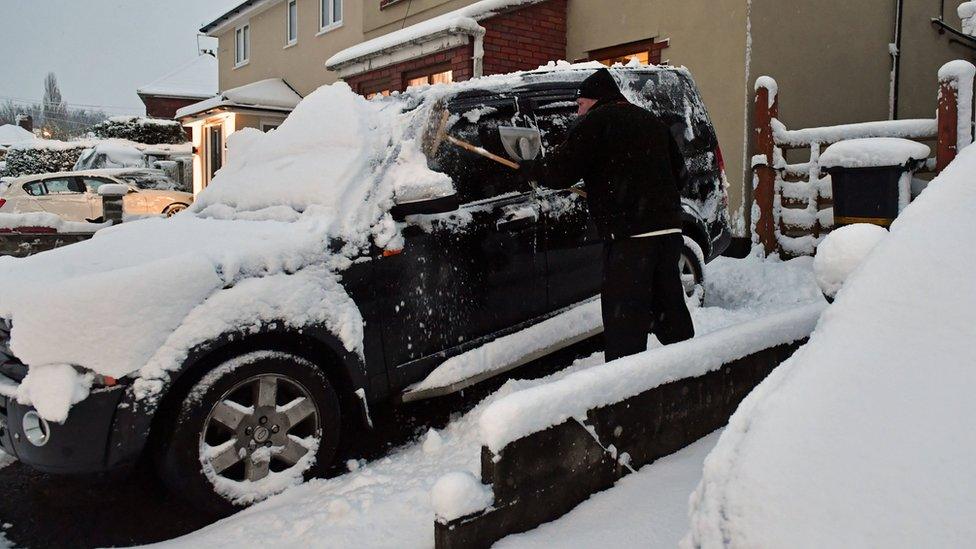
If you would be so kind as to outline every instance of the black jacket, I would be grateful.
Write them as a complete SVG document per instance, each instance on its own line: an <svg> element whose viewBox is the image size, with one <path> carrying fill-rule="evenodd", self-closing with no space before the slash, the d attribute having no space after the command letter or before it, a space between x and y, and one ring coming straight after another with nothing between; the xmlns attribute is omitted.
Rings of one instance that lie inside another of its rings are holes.
<svg viewBox="0 0 976 549"><path fill-rule="evenodd" d="M659 230L682 228L680 194L685 184L686 170L683 157L669 129L651 113L626 101L613 101L596 104L570 132L565 143L549 152L545 159L535 166L532 174L542 185L552 188L567 188L584 180L589 209L603 239L617 239Z"/></svg>

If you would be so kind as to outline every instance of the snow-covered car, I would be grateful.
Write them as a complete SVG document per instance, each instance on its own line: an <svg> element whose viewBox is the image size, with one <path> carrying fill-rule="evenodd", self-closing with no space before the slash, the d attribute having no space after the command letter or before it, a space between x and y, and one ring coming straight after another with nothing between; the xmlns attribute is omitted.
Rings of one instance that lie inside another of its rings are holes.
<svg viewBox="0 0 976 549"><path fill-rule="evenodd" d="M424 146L432 124L448 119L448 133L504 156L498 125L536 126L550 148L573 122L578 85L601 64L558 64L532 71L422 88L368 102L341 82L309 94L275 132L239 131L228 139L229 161L186 212L169 220L151 219L101 230L91 240L0 265L0 408L2 448L29 466L56 473L112 470L148 454L167 486L196 505L225 509L258 501L333 467L344 441L371 427L370 406L380 402L423 399L456 391L526 362L523 355L435 389L419 390L445 361L593 302L600 290L601 245L583 199L571 192L533 189L511 169L447 144L428 155ZM692 176L685 198L689 272L700 280L703 260L720 254L729 241L726 186L714 131L689 72L671 67L617 67L613 71L630 99L659 113L680 140ZM587 336L571 324L535 357L555 351Z"/></svg>
<svg viewBox="0 0 976 549"><path fill-rule="evenodd" d="M171 216L186 209L193 201L192 194L164 188L156 188L157 184L164 186L159 178L166 175L161 172L154 174L147 170L133 171L123 170L119 173L110 174L113 170L94 170L43 174L13 179L0 196L0 213L30 213L43 212L55 214L67 221L82 222L102 218L102 201L97 189L104 184L120 184L129 187L130 191L123 199L124 213L131 215L160 215Z"/></svg>

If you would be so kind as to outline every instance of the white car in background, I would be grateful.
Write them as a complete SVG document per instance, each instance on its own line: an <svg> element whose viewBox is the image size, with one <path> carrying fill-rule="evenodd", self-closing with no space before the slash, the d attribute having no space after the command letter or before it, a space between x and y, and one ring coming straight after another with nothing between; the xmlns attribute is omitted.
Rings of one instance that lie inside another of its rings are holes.
<svg viewBox="0 0 976 549"><path fill-rule="evenodd" d="M79 171L31 175L12 180L0 196L0 213L26 213L45 212L55 214L67 221L83 222L102 218L102 201L97 189L104 184L121 184L129 187L130 191L124 198L124 213L131 215L160 215L171 216L187 208L193 202L193 195L185 192L155 188L140 188L139 182L133 183L121 174L108 175L103 171Z"/></svg>

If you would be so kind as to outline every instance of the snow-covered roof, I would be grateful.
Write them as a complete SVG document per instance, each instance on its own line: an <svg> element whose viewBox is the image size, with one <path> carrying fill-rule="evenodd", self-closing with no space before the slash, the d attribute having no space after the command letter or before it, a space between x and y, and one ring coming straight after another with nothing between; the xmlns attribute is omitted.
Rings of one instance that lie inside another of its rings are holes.
<svg viewBox="0 0 976 549"><path fill-rule="evenodd" d="M206 112L221 107L232 107L289 112L295 108L303 98L281 78L272 78L251 83L240 87L227 90L216 96L180 109L176 113L176 118L183 118Z"/></svg>
<svg viewBox="0 0 976 549"><path fill-rule="evenodd" d="M0 126L0 147L22 142L35 140L36 136L32 133L19 126L8 124Z"/></svg>
<svg viewBox="0 0 976 549"><path fill-rule="evenodd" d="M211 54L201 54L154 81L137 89L137 94L185 98L196 98L200 99L212 97L219 91L218 80L218 66L217 59Z"/></svg>
<svg viewBox="0 0 976 549"><path fill-rule="evenodd" d="M387 51L410 45L419 41L444 34L483 34L486 30L479 25L478 21L491 17L501 12L518 7L537 3L542 0L481 0L470 5L378 37L345 49L332 56L325 64L328 69L333 70L346 64L381 54Z"/></svg>
<svg viewBox="0 0 976 549"><path fill-rule="evenodd" d="M200 28L199 31L203 34L214 36L220 32L230 24L234 23L239 17L250 14L263 7L279 2L281 0L245 0L237 4L233 7Z"/></svg>
<svg viewBox="0 0 976 549"><path fill-rule="evenodd" d="M976 481L972 460L976 447L971 420L976 414L972 349L976 323L976 285L971 283L975 257L968 251L976 224L975 147L968 147L893 223L890 233L847 280L806 345L768 377L742 402L705 464L703 479L691 501L690 547L956 547L969 545L976 535L976 498L971 497Z"/></svg>

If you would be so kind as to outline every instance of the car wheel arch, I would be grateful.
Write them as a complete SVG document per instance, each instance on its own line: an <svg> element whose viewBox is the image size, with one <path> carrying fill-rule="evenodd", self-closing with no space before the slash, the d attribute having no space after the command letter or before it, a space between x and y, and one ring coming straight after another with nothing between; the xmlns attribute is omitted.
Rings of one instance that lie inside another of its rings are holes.
<svg viewBox="0 0 976 549"><path fill-rule="evenodd" d="M292 354L305 359L321 368L338 393L343 414L350 419L350 426L367 425L368 419L355 390L368 387L364 367L358 355L347 352L336 337L311 336L305 331L280 328L280 322L277 329L269 325L254 333L230 333L193 348L182 366L166 385L151 418L145 450L152 451L165 443L161 427L178 413L186 395L198 381L214 368L235 357L257 350L270 350Z"/></svg>

